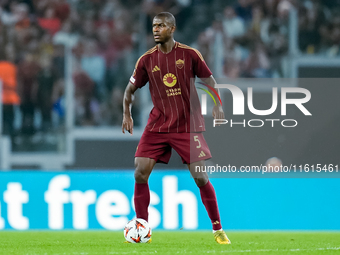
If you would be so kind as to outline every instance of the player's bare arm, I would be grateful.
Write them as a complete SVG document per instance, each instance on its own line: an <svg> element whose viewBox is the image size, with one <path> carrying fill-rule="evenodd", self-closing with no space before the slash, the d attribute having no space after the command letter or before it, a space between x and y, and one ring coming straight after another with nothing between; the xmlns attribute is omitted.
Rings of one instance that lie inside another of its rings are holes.
<svg viewBox="0 0 340 255"><path fill-rule="evenodd" d="M214 106L212 114L214 119L223 119L225 118L223 109L221 103L220 105L220 101L216 98L216 103L218 104ZM216 88L216 81L213 76L211 76L207 78L201 78L203 82L214 88L215 88L219 95L220 97L220 92L218 88Z"/></svg>
<svg viewBox="0 0 340 255"><path fill-rule="evenodd" d="M131 113L132 104L134 99L134 94L137 89L131 82L129 82L126 88L124 93L123 106L123 116L122 127L122 131L125 135L125 130L129 132L132 136L133 132L133 121Z"/></svg>

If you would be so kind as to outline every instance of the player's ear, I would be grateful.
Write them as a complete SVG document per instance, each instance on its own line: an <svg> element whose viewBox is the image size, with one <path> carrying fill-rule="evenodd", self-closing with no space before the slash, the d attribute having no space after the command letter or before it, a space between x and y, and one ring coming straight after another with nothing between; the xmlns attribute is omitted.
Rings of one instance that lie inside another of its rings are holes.
<svg viewBox="0 0 340 255"><path fill-rule="evenodd" d="M172 26L171 31L171 33L174 33L176 29L176 26Z"/></svg>

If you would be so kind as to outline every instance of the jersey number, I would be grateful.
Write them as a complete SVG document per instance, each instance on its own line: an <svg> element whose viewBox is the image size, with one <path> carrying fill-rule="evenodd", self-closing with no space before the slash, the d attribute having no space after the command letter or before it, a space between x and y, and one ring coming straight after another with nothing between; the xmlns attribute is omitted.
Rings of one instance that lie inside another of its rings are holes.
<svg viewBox="0 0 340 255"><path fill-rule="evenodd" d="M194 136L194 141L198 142L198 146L195 147L197 148L201 148L201 144L198 138L198 136Z"/></svg>

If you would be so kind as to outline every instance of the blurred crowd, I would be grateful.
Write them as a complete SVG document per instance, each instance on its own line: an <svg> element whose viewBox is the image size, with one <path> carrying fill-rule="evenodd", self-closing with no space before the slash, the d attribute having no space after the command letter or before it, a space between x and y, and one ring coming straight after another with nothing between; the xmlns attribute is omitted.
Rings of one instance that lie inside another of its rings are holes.
<svg viewBox="0 0 340 255"><path fill-rule="evenodd" d="M12 136L17 133L21 133L27 135L31 135L35 133L36 129L46 131L52 127L52 115L53 103L57 103L62 93L62 84L64 76L64 53L62 45L53 45L53 37L58 30L62 20L66 18L68 8L67 4L62 2L54 3L53 8L49 5L44 5L40 0L35 4L29 1L8 1L2 0L0 8L0 76L3 86L3 105L4 133ZM38 110L40 113L40 122L37 128L35 124L35 114ZM18 114L21 120L19 124L19 131L15 125ZM61 112L60 119L63 117Z"/></svg>
<svg viewBox="0 0 340 255"><path fill-rule="evenodd" d="M70 1L62 0L1 0L0 5L0 78L3 83L3 105L4 133L12 136L21 135L31 136L40 131L48 132L65 124L65 86L70 85L65 79L65 55L66 49L72 49L72 80L75 87L75 124L79 126L92 125L114 125L120 121L123 85L127 82L129 76L126 71L132 72L133 65L126 62L132 58L134 29L132 21L137 19L130 12L129 6L139 6L132 1L125 1L123 6L119 0L96 1L92 0L74 0Z"/></svg>
<svg viewBox="0 0 340 255"><path fill-rule="evenodd" d="M284 77L288 75L284 65L283 58L289 56L289 31L290 13L293 8L298 12L296 21L298 28L298 47L297 51L301 54L316 54L331 57L339 56L340 30L340 0L328 0L324 1L318 0L238 0L236 1L221 1L213 10L213 15L207 16L206 20L214 20L211 24L206 23L203 30L195 27L196 35L192 37L198 39L192 45L201 51L209 65L214 71L215 77L223 77L236 78L240 77L259 78ZM208 5L203 8L208 10ZM203 17L195 17L199 20Z"/></svg>
<svg viewBox="0 0 340 255"><path fill-rule="evenodd" d="M309 54L313 54L317 53L329 57L333 57L340 56L339 46L340 44L340 0L323 0L317 1L307 0L309 1L304 1L300 4L298 13L299 17L299 47L302 52Z"/></svg>
<svg viewBox="0 0 340 255"><path fill-rule="evenodd" d="M141 47L146 50L154 45L151 33L152 17L162 11L169 11L175 15L177 22L176 40L194 47L200 50L216 78L227 77L231 78L246 77L266 78L271 77L283 77L282 60L288 53L289 23L289 13L292 8L296 8L298 12L298 45L301 53L310 54L322 54L330 57L339 56L340 30L340 0L210 0L59 0L1 0L0 5L0 79L4 82L3 103L4 132L11 135L20 134L33 135L39 131L47 132L64 124L65 106L65 49L72 49L72 79L75 86L75 125L80 126L106 126L121 125L123 91L133 70L136 59L142 54ZM15 124L19 114L20 120L16 129ZM139 106L133 108L138 115Z"/></svg>

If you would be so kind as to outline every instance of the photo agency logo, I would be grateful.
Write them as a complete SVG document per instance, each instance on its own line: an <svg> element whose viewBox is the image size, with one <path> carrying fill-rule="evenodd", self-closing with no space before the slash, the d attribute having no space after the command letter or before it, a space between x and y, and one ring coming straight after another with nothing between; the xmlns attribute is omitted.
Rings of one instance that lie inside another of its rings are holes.
<svg viewBox="0 0 340 255"><path fill-rule="evenodd" d="M299 122L295 119L282 118L284 119L270 118L270 117L278 108L279 89L276 87L272 87L272 104L269 109L261 110L255 108L253 102L253 87L247 87L247 106L250 112L255 115L260 117L253 119L244 119L241 121L236 121L232 119L213 119L213 128L217 125L230 125L230 127L240 126L247 127L245 126L254 127L261 127L268 123L273 127L278 124L284 127L296 127ZM281 116L286 117L287 115L287 105L294 105L306 116L310 116L312 115L303 104L307 103L311 99L311 95L310 91L304 88L296 87L280 87L281 97L281 102L280 106L281 110ZM231 92L233 100L232 112L233 116L240 116L245 115L245 97L243 92L239 87L229 84L216 84L215 88L220 89L227 89ZM201 94L201 107L202 115L207 115L207 94ZM215 94L222 105L221 98L215 89L208 85L203 83L199 83L210 89ZM213 100L216 106L217 104L214 96L207 89L199 88L207 93ZM288 98L288 94L292 94L299 95L299 98Z"/></svg>

